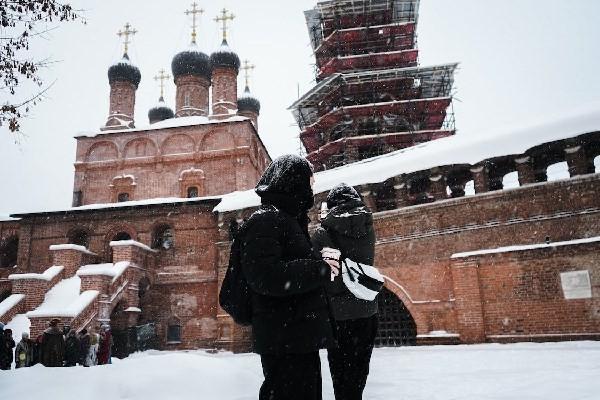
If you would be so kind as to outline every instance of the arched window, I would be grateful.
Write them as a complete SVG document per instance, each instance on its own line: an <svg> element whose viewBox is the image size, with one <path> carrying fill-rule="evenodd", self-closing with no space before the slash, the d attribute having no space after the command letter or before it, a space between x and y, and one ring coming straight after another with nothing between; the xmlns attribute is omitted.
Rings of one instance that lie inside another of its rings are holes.
<svg viewBox="0 0 600 400"><path fill-rule="evenodd" d="M112 241L120 241L131 240L131 236L126 232L118 232L112 239Z"/></svg>
<svg viewBox="0 0 600 400"><path fill-rule="evenodd" d="M471 196L476 194L475 193L474 180L469 180L465 185L464 192L466 193L463 195L467 196Z"/></svg>
<svg viewBox="0 0 600 400"><path fill-rule="evenodd" d="M548 166L546 171L547 177L547 181L550 182L558 180L566 179L570 178L569 168L567 162L563 161L564 162L559 162Z"/></svg>
<svg viewBox="0 0 600 400"><path fill-rule="evenodd" d="M199 193L198 187L196 186L191 186L187 188L187 197L189 198L193 198L198 197Z"/></svg>
<svg viewBox="0 0 600 400"><path fill-rule="evenodd" d="M513 171L504 175L502 179L502 183L503 189L508 189L515 188L519 187L518 173L517 171Z"/></svg>
<svg viewBox="0 0 600 400"><path fill-rule="evenodd" d="M169 321L167 327L166 338L168 343L180 343L181 339L182 329L180 319L176 317L169 318Z"/></svg>
<svg viewBox="0 0 600 400"><path fill-rule="evenodd" d="M68 241L70 244L74 244L82 246L88 248L89 244L89 237L88 232L82 229L76 229L70 233L68 237Z"/></svg>
<svg viewBox="0 0 600 400"><path fill-rule="evenodd" d="M121 193L119 193L117 199L118 202L125 202L129 201L130 198L129 193L125 192Z"/></svg>
<svg viewBox="0 0 600 400"><path fill-rule="evenodd" d="M174 240L172 228L168 225L161 225L155 229L153 237L152 248L157 249L163 249L168 250L174 246Z"/></svg>
<svg viewBox="0 0 600 400"><path fill-rule="evenodd" d="M12 236L1 242L0 243L0 268L10 268L15 266L17 262L19 240L17 236Z"/></svg>

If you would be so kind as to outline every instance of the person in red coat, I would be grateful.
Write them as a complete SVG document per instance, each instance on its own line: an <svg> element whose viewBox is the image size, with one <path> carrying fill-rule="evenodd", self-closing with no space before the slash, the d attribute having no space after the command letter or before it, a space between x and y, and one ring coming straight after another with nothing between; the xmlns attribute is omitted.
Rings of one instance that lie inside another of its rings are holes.
<svg viewBox="0 0 600 400"><path fill-rule="evenodd" d="M101 365L110 363L111 350L112 344L112 334L109 326L105 325L101 328L100 339L100 343L98 351L98 364Z"/></svg>

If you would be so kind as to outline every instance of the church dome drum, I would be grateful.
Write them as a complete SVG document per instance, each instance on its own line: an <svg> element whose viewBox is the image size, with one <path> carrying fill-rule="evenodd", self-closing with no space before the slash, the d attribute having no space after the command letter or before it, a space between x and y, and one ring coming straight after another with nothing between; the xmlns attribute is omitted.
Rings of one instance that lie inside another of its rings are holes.
<svg viewBox="0 0 600 400"><path fill-rule="evenodd" d="M141 80L141 75L140 71L136 66L131 63L127 54L124 54L123 58L115 63L109 67L108 71L108 75L109 83L112 84L115 82L123 81L131 83L137 88Z"/></svg>

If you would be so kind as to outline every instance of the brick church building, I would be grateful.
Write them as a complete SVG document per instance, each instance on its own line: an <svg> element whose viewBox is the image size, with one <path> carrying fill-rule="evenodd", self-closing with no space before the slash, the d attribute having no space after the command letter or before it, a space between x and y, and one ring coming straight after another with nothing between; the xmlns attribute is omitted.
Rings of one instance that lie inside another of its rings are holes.
<svg viewBox="0 0 600 400"><path fill-rule="evenodd" d="M600 110L585 110L532 127L469 139L456 135L452 110L454 64L419 66L416 36L420 0L324 0L304 13L316 63L316 85L291 105L308 158L315 165L316 201L310 219L317 224L319 207L331 187L343 181L356 187L373 211L377 238L375 263L386 277L386 286L380 295L378 345L437 344L548 340L600 339ZM209 56L198 50L194 28L190 46L172 59L172 75L177 89L174 111L167 107L161 92L159 104L149 111L149 125L136 125L133 113L135 94L142 75L124 51L123 59L109 67L110 103L108 119L102 130L78 137L72 207L56 211L11 215L0 222L0 321L36 334L54 317L77 329L110 323L124 355L150 330L161 349L212 347L248 351L250 331L235 324L217 305L218 288L229 259L230 233L259 206L259 199L251 190L271 159L258 134L260 104L247 88L241 96L236 93L240 61L224 39L221 48ZM125 43L134 30L124 27Z"/></svg>

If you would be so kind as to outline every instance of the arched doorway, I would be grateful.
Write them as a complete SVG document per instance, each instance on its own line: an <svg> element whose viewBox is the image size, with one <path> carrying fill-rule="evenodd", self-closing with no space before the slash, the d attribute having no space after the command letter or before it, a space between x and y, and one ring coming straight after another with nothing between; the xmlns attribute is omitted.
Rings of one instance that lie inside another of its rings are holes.
<svg viewBox="0 0 600 400"><path fill-rule="evenodd" d="M0 268L10 268L14 267L17 263L18 250L19 240L17 236L12 236L1 242L0 243Z"/></svg>
<svg viewBox="0 0 600 400"><path fill-rule="evenodd" d="M382 347L389 347L415 345L417 332L416 327L416 323L408 310L400 299L393 293L384 287L378 296L378 321L379 325L375 342L375 346Z"/></svg>
<svg viewBox="0 0 600 400"><path fill-rule="evenodd" d="M110 326L113 340L112 351L113 356L120 358L125 358L133 351L133 347L135 331L130 328L128 318L127 312L125 312L126 306L125 301L120 301L114 308L110 316Z"/></svg>

